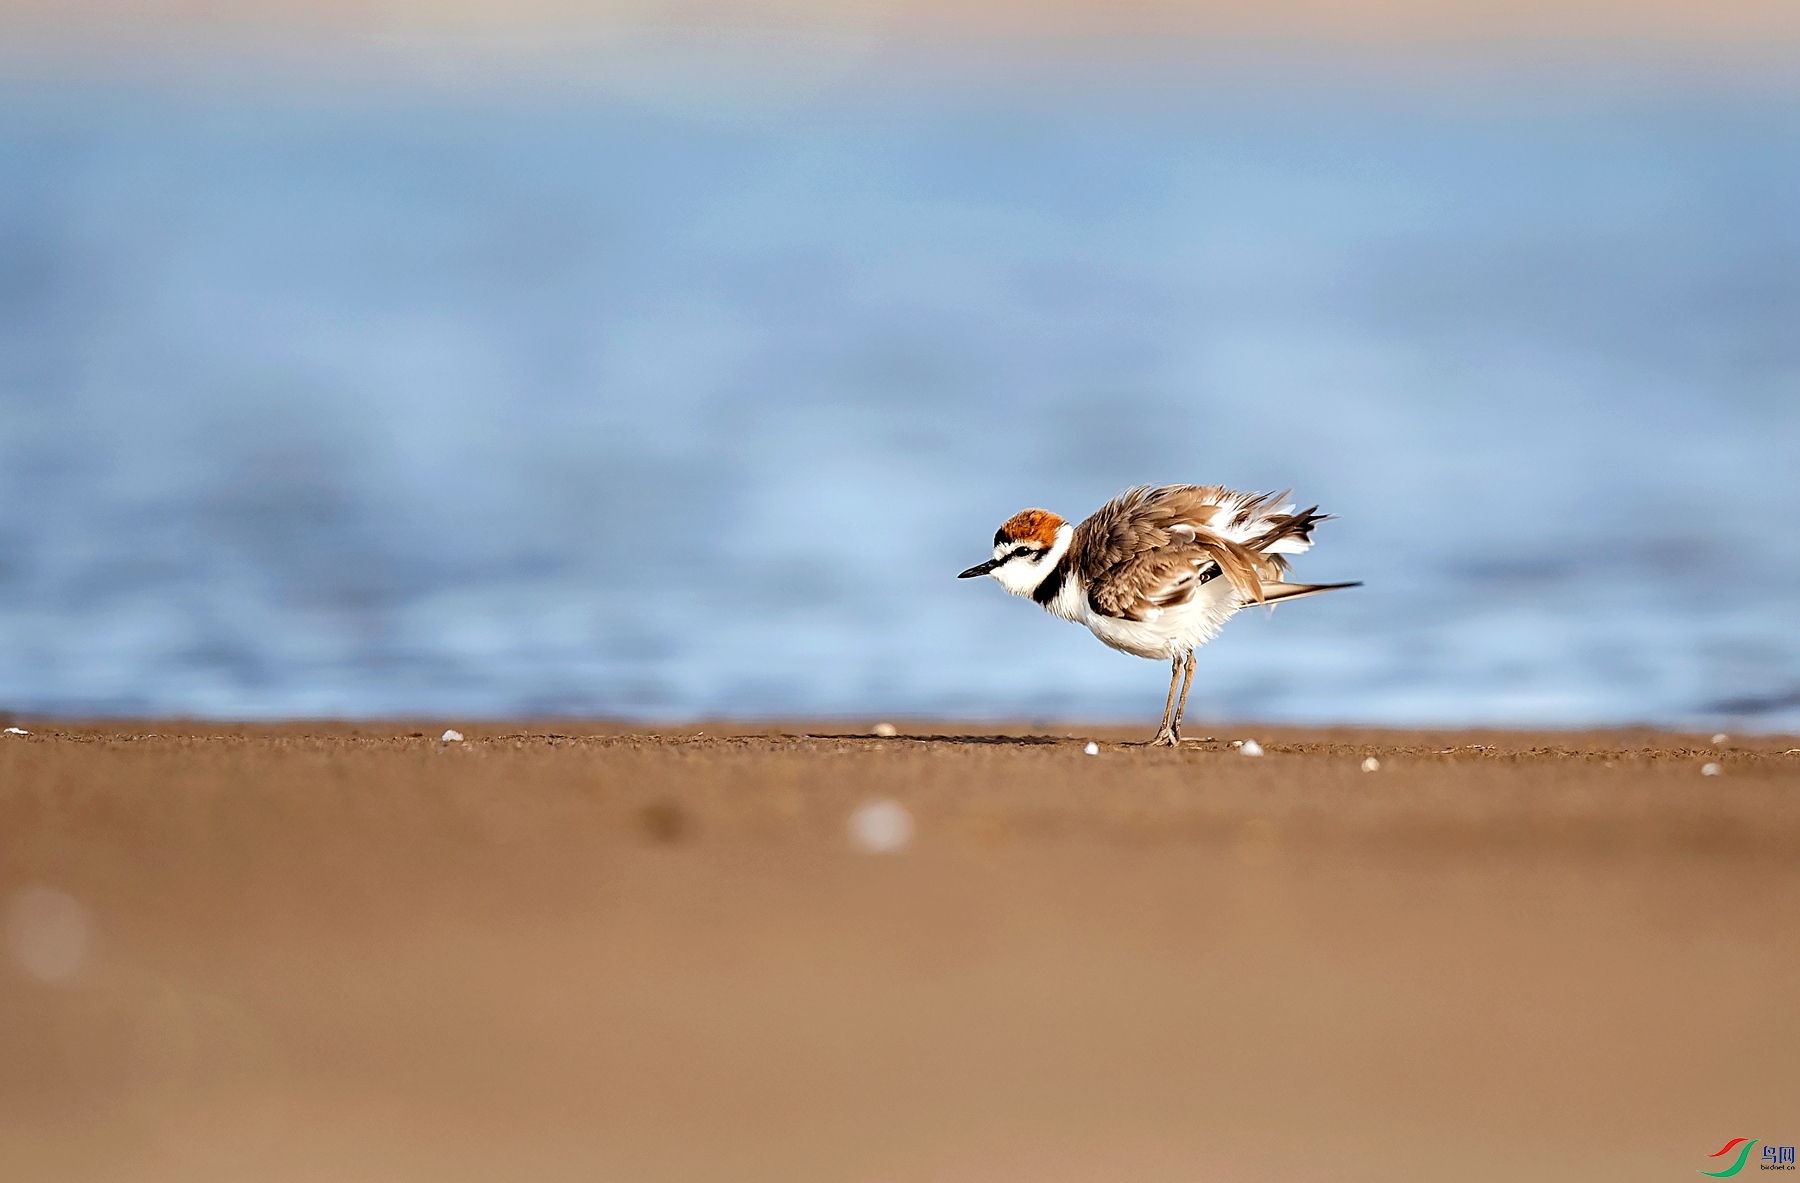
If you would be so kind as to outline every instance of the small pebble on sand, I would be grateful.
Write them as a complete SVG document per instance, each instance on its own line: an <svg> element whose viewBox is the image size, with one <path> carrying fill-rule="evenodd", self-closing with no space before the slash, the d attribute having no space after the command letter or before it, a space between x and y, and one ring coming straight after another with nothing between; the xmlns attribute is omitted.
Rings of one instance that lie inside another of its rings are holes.
<svg viewBox="0 0 1800 1183"><path fill-rule="evenodd" d="M1722 770L1720 765L1716 763L1706 763L1701 770L1703 776L1717 776L1721 774Z"/></svg>
<svg viewBox="0 0 1800 1183"><path fill-rule="evenodd" d="M80 901L60 890L42 885L22 888L12 895L5 908L5 941L19 967L32 977L44 982L55 982L67 978L80 968L86 958L93 925L92 915Z"/></svg>
<svg viewBox="0 0 1800 1183"><path fill-rule="evenodd" d="M1085 754L1096 757L1099 753L1099 748L1096 742L1088 742L1084 749Z"/></svg>
<svg viewBox="0 0 1800 1183"><path fill-rule="evenodd" d="M4 729L5 734L28 735L28 731L15 727L8 727Z"/></svg>
<svg viewBox="0 0 1800 1183"><path fill-rule="evenodd" d="M883 738L891 738L898 735L897 728L890 723L880 722L875 724L872 730L872 735Z"/></svg>
<svg viewBox="0 0 1800 1183"><path fill-rule="evenodd" d="M867 803L858 808L850 818L849 827L852 842L859 849L867 853L894 853L904 850L914 835L914 824L911 814L904 805L891 799L878 799Z"/></svg>
<svg viewBox="0 0 1800 1183"><path fill-rule="evenodd" d="M1716 733L1710 738L1713 745L1721 745L1729 742L1730 736L1725 733Z"/></svg>
<svg viewBox="0 0 1800 1183"><path fill-rule="evenodd" d="M1262 748L1258 742L1254 740L1248 740L1243 742L1239 752L1246 756L1260 756L1264 754Z"/></svg>
<svg viewBox="0 0 1800 1183"><path fill-rule="evenodd" d="M463 742L464 736L458 731L451 729L447 729L443 734L441 738L441 742Z"/></svg>
<svg viewBox="0 0 1800 1183"><path fill-rule="evenodd" d="M1381 766L1379 761L1376 757L1370 756L1363 761L1361 765L1362 772L1378 772Z"/></svg>

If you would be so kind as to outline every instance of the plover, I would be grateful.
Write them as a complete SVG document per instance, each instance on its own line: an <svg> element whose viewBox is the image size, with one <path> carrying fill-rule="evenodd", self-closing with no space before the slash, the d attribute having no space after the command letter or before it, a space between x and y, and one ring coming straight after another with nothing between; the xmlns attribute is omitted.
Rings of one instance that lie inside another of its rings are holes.
<svg viewBox="0 0 1800 1183"><path fill-rule="evenodd" d="M1225 621L1247 604L1271 605L1361 583L1303 584L1284 582L1288 556L1309 550L1313 525L1328 518L1314 508L1295 512L1284 494L1250 494L1215 486L1139 486L1123 492L1077 526L1043 509L1027 509L1008 519L995 534L993 558L960 573L959 579L990 575L1012 594L1033 600L1054 615L1086 626L1106 645L1137 656L1173 662L1169 694L1155 744L1172 746L1180 743L1180 723L1195 670L1195 649L1217 635Z"/></svg>

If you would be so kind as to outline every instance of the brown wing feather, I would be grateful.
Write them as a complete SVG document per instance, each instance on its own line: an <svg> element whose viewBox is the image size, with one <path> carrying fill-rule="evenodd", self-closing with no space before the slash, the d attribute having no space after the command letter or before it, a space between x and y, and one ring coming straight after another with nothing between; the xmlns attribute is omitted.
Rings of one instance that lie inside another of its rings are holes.
<svg viewBox="0 0 1800 1183"><path fill-rule="evenodd" d="M1248 600L1261 601L1263 580L1277 580L1285 567L1278 556L1263 555L1251 546L1230 541L1213 531L1248 520L1246 509L1230 514L1230 521L1220 520L1228 491L1219 486L1139 486L1117 496L1076 528L1070 551L1096 611L1125 619L1143 619L1147 611L1185 602L1202 584L1201 574L1213 563ZM1258 507L1269 499L1258 498Z"/></svg>

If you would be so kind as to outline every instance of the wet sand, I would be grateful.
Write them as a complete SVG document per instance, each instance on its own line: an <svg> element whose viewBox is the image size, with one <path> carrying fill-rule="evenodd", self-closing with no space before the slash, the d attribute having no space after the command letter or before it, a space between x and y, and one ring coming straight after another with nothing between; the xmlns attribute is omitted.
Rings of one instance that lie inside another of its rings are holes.
<svg viewBox="0 0 1800 1183"><path fill-rule="evenodd" d="M150 723L83 726L22 722L31 735L0 735L0 898L8 907L0 987L0 1176L25 1180L719 1180L742 1181L1680 1179L1733 1136L1800 1142L1800 752L1792 736L1734 740L1656 733L1422 733L1222 727L1178 754L1120 744L1145 733L910 724L883 740L845 724L641 733L594 723L232 726ZM916 827L904 851L871 855L851 842L849 818L877 797L902 802ZM1266 750L1248 758L1225 742L1246 737Z"/></svg>

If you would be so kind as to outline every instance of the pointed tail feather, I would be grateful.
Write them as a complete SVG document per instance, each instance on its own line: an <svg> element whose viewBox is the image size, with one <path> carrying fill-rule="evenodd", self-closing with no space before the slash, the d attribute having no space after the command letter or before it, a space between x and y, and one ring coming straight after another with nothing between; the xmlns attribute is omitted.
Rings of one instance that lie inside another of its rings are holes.
<svg viewBox="0 0 1800 1183"><path fill-rule="evenodd" d="M1290 583L1266 582L1262 583L1263 595L1262 604L1269 605L1293 599L1302 598L1331 591L1363 586L1361 581L1314 585Z"/></svg>
<svg viewBox="0 0 1800 1183"><path fill-rule="evenodd" d="M1319 522L1330 520L1332 516L1318 513L1318 505L1296 513L1273 514L1267 518L1268 528L1260 535L1246 541L1245 545L1255 551L1271 554L1278 553L1290 554L1303 553L1312 546L1312 530ZM1277 499L1286 497L1283 493Z"/></svg>

